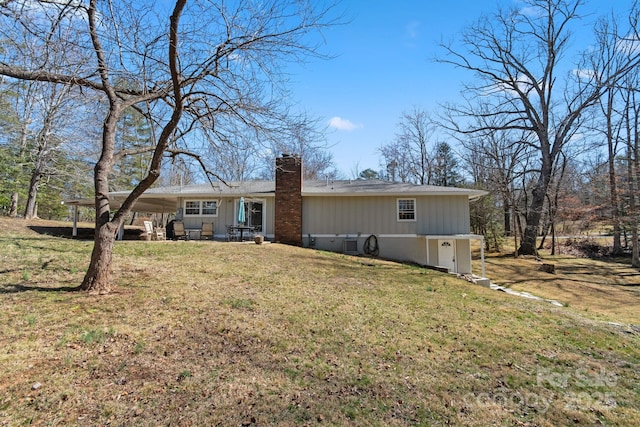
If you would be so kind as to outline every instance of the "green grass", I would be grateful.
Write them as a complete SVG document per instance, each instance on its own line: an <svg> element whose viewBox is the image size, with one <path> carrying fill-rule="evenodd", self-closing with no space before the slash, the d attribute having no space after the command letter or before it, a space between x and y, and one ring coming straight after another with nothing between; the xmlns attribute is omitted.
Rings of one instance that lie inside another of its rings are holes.
<svg viewBox="0 0 640 427"><path fill-rule="evenodd" d="M571 305L558 307L489 290L434 271L394 263L277 245L245 245L210 242L117 242L113 267L114 294L98 296L67 290L80 283L92 243L35 234L19 223L6 221L0 231L0 361L0 424L75 425L347 425L352 426L483 425L640 425L640 336L627 328L612 325Z"/></svg>

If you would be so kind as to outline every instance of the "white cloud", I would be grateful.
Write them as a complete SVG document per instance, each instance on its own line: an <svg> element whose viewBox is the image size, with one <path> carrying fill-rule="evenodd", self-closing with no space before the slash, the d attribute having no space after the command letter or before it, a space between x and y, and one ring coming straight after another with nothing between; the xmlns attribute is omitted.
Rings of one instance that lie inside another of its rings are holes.
<svg viewBox="0 0 640 427"><path fill-rule="evenodd" d="M420 22L415 20L414 20L410 22L405 26L405 34L411 39L415 39L419 37Z"/></svg>
<svg viewBox="0 0 640 427"><path fill-rule="evenodd" d="M497 83L487 86L483 92L484 96L489 96L498 94L505 93L511 96L519 96L518 92L528 93L533 90L534 86L533 82L528 77L523 75L519 75L514 79L509 82L505 82Z"/></svg>
<svg viewBox="0 0 640 427"><path fill-rule="evenodd" d="M630 35L617 42L617 50L626 54L630 56L638 53L640 49L640 41L635 35Z"/></svg>
<svg viewBox="0 0 640 427"><path fill-rule="evenodd" d="M524 16L530 17L539 18L543 16L543 9L539 7L535 6L530 6L528 7L522 7L520 10L520 14Z"/></svg>
<svg viewBox="0 0 640 427"><path fill-rule="evenodd" d="M574 75L581 79L591 79L595 77L595 73L594 70L588 69L574 69L573 72Z"/></svg>
<svg viewBox="0 0 640 427"><path fill-rule="evenodd" d="M355 124L349 120L336 116L329 119L329 126L338 130L351 131L364 127L360 124Z"/></svg>

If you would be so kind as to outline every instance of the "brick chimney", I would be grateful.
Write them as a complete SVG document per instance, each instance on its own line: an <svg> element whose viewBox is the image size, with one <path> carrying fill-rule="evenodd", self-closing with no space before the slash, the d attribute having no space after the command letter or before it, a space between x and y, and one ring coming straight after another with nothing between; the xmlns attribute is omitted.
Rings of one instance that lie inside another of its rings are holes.
<svg viewBox="0 0 640 427"><path fill-rule="evenodd" d="M275 203L275 242L298 246L302 246L302 161L299 156L283 154L282 157L276 158Z"/></svg>

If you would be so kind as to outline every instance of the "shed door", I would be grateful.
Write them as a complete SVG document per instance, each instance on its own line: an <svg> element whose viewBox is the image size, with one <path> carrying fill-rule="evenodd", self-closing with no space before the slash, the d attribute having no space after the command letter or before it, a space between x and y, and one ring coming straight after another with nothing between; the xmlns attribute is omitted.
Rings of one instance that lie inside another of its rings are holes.
<svg viewBox="0 0 640 427"><path fill-rule="evenodd" d="M438 240L439 247L438 252L438 263L440 266L447 267L451 271L456 272L455 255L455 240Z"/></svg>

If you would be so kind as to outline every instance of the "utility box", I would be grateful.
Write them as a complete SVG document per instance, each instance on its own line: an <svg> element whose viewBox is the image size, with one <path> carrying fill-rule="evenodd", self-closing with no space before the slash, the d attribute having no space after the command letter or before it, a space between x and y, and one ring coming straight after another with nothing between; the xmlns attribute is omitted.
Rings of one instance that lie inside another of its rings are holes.
<svg viewBox="0 0 640 427"><path fill-rule="evenodd" d="M346 254L352 254L350 255L358 254L357 240L355 239L345 239L343 242L343 253Z"/></svg>

